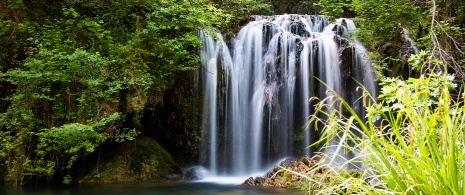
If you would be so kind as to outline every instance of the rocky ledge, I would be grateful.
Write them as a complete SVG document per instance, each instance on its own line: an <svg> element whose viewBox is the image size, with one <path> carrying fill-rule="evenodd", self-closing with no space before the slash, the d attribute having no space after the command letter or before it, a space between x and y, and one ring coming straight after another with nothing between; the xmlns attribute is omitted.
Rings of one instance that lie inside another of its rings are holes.
<svg viewBox="0 0 465 195"><path fill-rule="evenodd" d="M303 156L298 160L289 158L282 162L279 166L275 166L273 170L269 172L263 177L257 177L255 178L251 177L244 182L245 185L254 186L270 187L289 188L304 190L315 192L320 190L328 186L332 186L343 181L340 179L345 177L360 178L363 172L359 170L345 170L340 173L336 174L326 166L322 166L320 161L320 156L315 156L311 158L307 156ZM345 192L347 189L341 188L341 192Z"/></svg>
<svg viewBox="0 0 465 195"><path fill-rule="evenodd" d="M312 175L312 177L317 177L322 174L326 172L325 168L316 168L318 164L317 156L311 158L307 156L303 156L298 160L289 158L282 162L279 166L275 166L272 172L268 172L265 177L257 177L255 178L251 177L244 182L245 185L253 186L274 187L287 188L304 189L308 185L308 181L303 177L295 173L298 173L304 175Z"/></svg>

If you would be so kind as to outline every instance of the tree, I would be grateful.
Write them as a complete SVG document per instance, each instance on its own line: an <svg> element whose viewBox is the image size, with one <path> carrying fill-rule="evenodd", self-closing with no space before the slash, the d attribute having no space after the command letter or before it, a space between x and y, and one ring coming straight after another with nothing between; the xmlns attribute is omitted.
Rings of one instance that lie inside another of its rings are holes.
<svg viewBox="0 0 465 195"><path fill-rule="evenodd" d="M77 159L93 152L103 143L114 141L132 140L137 134L139 120L133 120L132 128L123 127L123 122L128 114L139 118L147 104L148 97L161 94L172 85L174 75L180 72L197 68L199 58L195 52L202 42L197 35L198 29L226 26L228 21L238 20L249 11L241 9L240 15L233 17L233 12L220 9L218 5L207 0L190 0L186 1L166 0L115 0L109 1L87 0L70 0L50 2L14 0L1 3L2 13L14 13L0 16L0 49L5 50L0 57L0 81L9 88L2 89L3 106L0 118L0 159L5 159L8 170L7 180L20 184L37 179L49 179L57 176L63 177L65 182L70 182L70 170ZM250 1L241 1L233 6L247 8L252 11L264 6Z"/></svg>

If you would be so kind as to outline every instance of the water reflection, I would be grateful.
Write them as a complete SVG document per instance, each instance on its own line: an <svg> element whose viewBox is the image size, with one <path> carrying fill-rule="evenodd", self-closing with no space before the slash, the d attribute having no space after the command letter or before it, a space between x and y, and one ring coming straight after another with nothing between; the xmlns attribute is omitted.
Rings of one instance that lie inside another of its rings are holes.
<svg viewBox="0 0 465 195"><path fill-rule="evenodd" d="M162 183L128 183L106 184L95 184L73 185L41 185L25 186L18 188L14 188L6 184L0 184L0 194L5 195L21 194L28 195L40 194L43 195L88 195L99 194L103 195L107 194L116 195L120 194L141 195L149 194L154 195L162 195L166 194L175 195L215 195L219 194L224 195L234 195L238 194L251 195L274 194L305 194L305 192L293 190L274 188L262 188L239 185L227 185L214 183L192 182L164 182Z"/></svg>

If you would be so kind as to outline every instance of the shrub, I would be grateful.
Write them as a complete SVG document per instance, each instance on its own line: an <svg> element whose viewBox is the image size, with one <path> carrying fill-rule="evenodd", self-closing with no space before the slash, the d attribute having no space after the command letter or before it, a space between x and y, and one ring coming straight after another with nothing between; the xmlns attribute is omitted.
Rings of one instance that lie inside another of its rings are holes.
<svg viewBox="0 0 465 195"><path fill-rule="evenodd" d="M341 97L336 94L320 101L317 105L318 112L313 116L310 122L324 125L322 139L313 145L324 143L326 149L333 147L334 154L323 155L321 166L328 166L342 178L339 182L331 184L318 193L325 194L330 193L401 194L465 194L463 188L465 180L465 135L464 131L465 123L465 107L463 96L456 99L452 98L450 90L456 87L452 75L434 73L416 78L411 78L405 81L395 78L384 78L381 83L382 87L378 103L368 104L375 101L367 92L360 100L367 103L367 113L366 118L358 115ZM343 167L362 164L358 167L364 171L361 177L353 177L344 173ZM337 159L346 157L349 152L356 156L338 164ZM438 63L435 59L427 58L420 63ZM347 116L342 115L344 108L351 114ZM340 140L335 146L331 140ZM339 109L333 104L342 104ZM327 185L322 181L319 185Z"/></svg>

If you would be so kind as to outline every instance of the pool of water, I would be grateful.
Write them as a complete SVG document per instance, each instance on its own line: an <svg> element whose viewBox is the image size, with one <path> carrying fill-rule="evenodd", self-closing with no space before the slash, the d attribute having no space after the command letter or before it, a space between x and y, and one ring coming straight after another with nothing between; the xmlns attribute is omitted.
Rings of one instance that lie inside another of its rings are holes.
<svg viewBox="0 0 465 195"><path fill-rule="evenodd" d="M225 195L233 195L240 194L251 195L274 194L305 194L305 191L300 191L287 189L254 187L234 184L225 184L209 182L162 182L158 183L123 183L101 184L64 185L32 185L15 188L7 184L0 184L0 195L11 195L16 194L33 195L37 194L44 195L92 195L96 194L105 195L105 194L112 195L162 195L166 194L175 195L214 195L218 194Z"/></svg>

